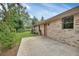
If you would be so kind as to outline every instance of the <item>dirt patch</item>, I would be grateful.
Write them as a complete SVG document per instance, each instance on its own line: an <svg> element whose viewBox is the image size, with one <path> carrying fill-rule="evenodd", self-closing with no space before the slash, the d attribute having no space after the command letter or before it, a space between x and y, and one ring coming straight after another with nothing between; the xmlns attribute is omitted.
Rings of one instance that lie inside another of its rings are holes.
<svg viewBox="0 0 79 59"><path fill-rule="evenodd" d="M0 54L0 56L16 56L18 51L19 45L18 45L14 47L5 51Z"/></svg>

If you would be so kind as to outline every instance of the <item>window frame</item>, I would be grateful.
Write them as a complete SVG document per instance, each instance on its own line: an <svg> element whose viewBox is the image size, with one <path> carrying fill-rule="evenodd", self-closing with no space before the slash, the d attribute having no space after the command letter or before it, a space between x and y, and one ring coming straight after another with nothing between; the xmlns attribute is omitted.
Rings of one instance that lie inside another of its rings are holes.
<svg viewBox="0 0 79 59"><path fill-rule="evenodd" d="M62 18L62 28L65 29L74 29L74 16L72 15L70 16L67 16ZM65 26L69 24L66 23L68 22L68 23L73 25L69 27L67 27ZM71 23L67 21L71 21L67 19L71 18L70 17L72 17L71 20L73 21Z"/></svg>

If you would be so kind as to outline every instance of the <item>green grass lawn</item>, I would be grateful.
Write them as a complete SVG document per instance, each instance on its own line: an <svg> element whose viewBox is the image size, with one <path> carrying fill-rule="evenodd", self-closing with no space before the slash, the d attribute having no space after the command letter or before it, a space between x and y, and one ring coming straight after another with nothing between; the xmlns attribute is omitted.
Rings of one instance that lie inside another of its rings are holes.
<svg viewBox="0 0 79 59"><path fill-rule="evenodd" d="M19 44L22 38L25 37L30 37L34 35L29 31L25 31L27 32L17 32L11 33L15 35L14 38L15 36L15 43L18 44Z"/></svg>

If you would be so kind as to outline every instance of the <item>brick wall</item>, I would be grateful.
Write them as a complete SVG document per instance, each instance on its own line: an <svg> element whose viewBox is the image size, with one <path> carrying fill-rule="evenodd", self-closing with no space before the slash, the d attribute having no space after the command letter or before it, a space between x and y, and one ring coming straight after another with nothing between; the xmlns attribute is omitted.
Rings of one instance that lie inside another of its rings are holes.
<svg viewBox="0 0 79 59"><path fill-rule="evenodd" d="M48 37L53 39L56 40L57 40L66 44L73 46L79 47L79 14L75 14L77 15L74 15L74 29L62 29L62 20L60 19L53 21L48 25L47 26L47 35Z"/></svg>
<svg viewBox="0 0 79 59"><path fill-rule="evenodd" d="M45 36L44 35L44 24L42 24L41 26L40 24L41 35Z"/></svg>
<svg viewBox="0 0 79 59"><path fill-rule="evenodd" d="M72 29L63 29L62 26L62 19L60 18L61 19L57 19L51 22L47 25L47 37L48 37L55 40L59 41L65 44L67 44L71 46L79 47L79 14L75 14L74 17L74 28ZM44 36L44 24L43 24L39 26L41 27L40 28L42 36ZM39 32L39 28L38 30L39 27L37 25L36 30L36 32L40 33Z"/></svg>

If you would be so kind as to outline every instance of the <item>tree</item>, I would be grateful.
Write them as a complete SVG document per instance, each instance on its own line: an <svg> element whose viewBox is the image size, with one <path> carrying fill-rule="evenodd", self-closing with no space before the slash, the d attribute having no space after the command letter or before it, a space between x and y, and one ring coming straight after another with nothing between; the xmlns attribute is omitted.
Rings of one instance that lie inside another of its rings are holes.
<svg viewBox="0 0 79 59"><path fill-rule="evenodd" d="M10 28L12 32L14 28L17 32L19 29L22 29L24 25L23 23L23 21L24 23L23 18L28 18L30 16L24 11L27 9L20 4L18 3L12 3L2 4L1 2L0 6L1 5L3 10L1 10L2 14L0 14L2 18L2 20L6 22L6 23ZM2 16L3 14L3 18ZM3 11L3 12L2 13L2 11Z"/></svg>
<svg viewBox="0 0 79 59"><path fill-rule="evenodd" d="M42 21L44 21L44 17L42 15L41 20Z"/></svg>
<svg viewBox="0 0 79 59"><path fill-rule="evenodd" d="M5 48L11 48L14 44L15 46L15 39L14 41L15 37L14 38L15 34L14 36L13 32L21 32L23 30L24 26L23 22L24 22L23 18L29 19L28 18L29 15L24 11L27 9L20 4L16 3L0 3L0 5L2 8L0 10L0 19L1 17L0 24L0 47ZM26 16L27 16L27 17L26 18ZM3 49L2 48L2 50L3 50Z"/></svg>
<svg viewBox="0 0 79 59"><path fill-rule="evenodd" d="M0 15L3 15L2 19L5 21L8 13L11 9L15 9L15 7L20 7L21 8L22 7L21 4L17 3L0 3L0 5L2 8L1 12L2 12ZM10 14L10 13L9 12L9 14Z"/></svg>
<svg viewBox="0 0 79 59"><path fill-rule="evenodd" d="M34 16L32 20L32 25L34 25L38 23L38 19Z"/></svg>
<svg viewBox="0 0 79 59"><path fill-rule="evenodd" d="M32 31L33 35L35 30L33 27L35 25L38 23L38 19L34 16L32 20Z"/></svg>

